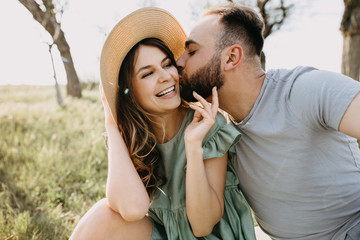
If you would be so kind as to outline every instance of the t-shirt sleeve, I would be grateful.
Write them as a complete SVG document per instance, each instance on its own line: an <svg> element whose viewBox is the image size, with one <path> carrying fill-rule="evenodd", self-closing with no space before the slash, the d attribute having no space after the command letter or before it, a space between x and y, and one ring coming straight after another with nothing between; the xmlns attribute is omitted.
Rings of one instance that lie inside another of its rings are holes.
<svg viewBox="0 0 360 240"><path fill-rule="evenodd" d="M241 133L234 127L226 122L224 116L218 113L216 118L216 122L209 132L205 138L203 142L203 160L211 158L220 157L224 155L225 153L229 152L229 155L233 155L235 152L235 144L239 141L241 137Z"/></svg>
<svg viewBox="0 0 360 240"><path fill-rule="evenodd" d="M298 114L301 119L312 128L316 127L325 129L330 128L337 130L343 115L351 102L360 90L360 83L348 77L341 74L327 71L314 70L301 75L294 81L290 97L292 105L292 110Z"/></svg>

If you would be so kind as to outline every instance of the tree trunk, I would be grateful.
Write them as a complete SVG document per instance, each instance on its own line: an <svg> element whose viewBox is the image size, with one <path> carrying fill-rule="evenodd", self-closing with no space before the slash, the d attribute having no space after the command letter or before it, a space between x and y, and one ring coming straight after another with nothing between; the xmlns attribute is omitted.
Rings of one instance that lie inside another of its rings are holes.
<svg viewBox="0 0 360 240"><path fill-rule="evenodd" d="M53 59L52 52L51 50L53 45L51 44L49 44L49 52L51 59L52 65L54 76L55 83L55 87L57 99L57 101L60 107L65 108L65 104L62 97L59 85L58 84L56 73L56 72Z"/></svg>
<svg viewBox="0 0 360 240"><path fill-rule="evenodd" d="M354 79L359 81L360 69L360 0L344 0L345 8L342 20L340 29L342 33L343 37L343 46L342 61L341 72L346 75Z"/></svg>
<svg viewBox="0 0 360 240"><path fill-rule="evenodd" d="M346 75L354 79L359 81L360 69L360 34L357 34L357 35L350 36L352 35L343 36L343 46L342 61L341 70L342 74Z"/></svg>
<svg viewBox="0 0 360 240"><path fill-rule="evenodd" d="M81 87L77 74L75 70L74 65L70 51L70 48L66 40L63 32L61 31L58 38L53 42L56 44L61 55L62 61L64 65L67 76L68 83L67 86L67 93L68 95L76 97L81 98Z"/></svg>
<svg viewBox="0 0 360 240"><path fill-rule="evenodd" d="M66 40L64 33L61 29L61 25L56 20L52 2L51 0L42 3L46 4L46 11L42 11L38 3L33 0L19 0L19 2L25 6L33 16L34 19L40 23L51 36L54 42L57 46L60 52L61 56L65 69L67 77L67 95L79 98L82 96L80 83L75 69L70 51L70 48Z"/></svg>

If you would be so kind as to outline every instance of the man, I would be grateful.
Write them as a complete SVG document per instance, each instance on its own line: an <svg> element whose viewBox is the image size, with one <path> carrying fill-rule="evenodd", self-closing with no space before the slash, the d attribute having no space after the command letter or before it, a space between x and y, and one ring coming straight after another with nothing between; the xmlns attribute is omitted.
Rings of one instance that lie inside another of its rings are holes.
<svg viewBox="0 0 360 240"><path fill-rule="evenodd" d="M210 10L203 15L192 30L185 44L185 53L177 60L181 71L182 95L187 100L192 102L192 90L196 91L204 97L211 96L211 86L217 86L221 108L228 113L233 124L242 134L242 139L237 146L237 158L233 160L240 182L240 187L253 210L260 227L274 239L296 239L327 240L360 239L360 152L356 138L360 140L360 83L340 74L323 71L308 67L300 67L290 70L271 70L266 73L261 69L260 56L263 45L263 20L251 9L236 5L225 5Z"/></svg>

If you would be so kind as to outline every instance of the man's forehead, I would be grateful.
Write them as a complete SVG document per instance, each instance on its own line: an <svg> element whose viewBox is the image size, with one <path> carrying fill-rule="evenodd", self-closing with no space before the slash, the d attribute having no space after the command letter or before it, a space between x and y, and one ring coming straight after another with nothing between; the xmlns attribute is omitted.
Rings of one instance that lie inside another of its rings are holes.
<svg viewBox="0 0 360 240"><path fill-rule="evenodd" d="M214 38L218 30L219 26L219 21L220 17L217 15L206 15L208 16L201 17L197 22L194 27L191 31L188 38L187 45L191 44L192 43L197 44L201 44L201 42L205 39Z"/></svg>
<svg viewBox="0 0 360 240"><path fill-rule="evenodd" d="M218 25L219 23L219 21L221 17L219 14L211 14L207 15L201 16L195 24L196 25L201 24L210 25L208 24L213 25Z"/></svg>

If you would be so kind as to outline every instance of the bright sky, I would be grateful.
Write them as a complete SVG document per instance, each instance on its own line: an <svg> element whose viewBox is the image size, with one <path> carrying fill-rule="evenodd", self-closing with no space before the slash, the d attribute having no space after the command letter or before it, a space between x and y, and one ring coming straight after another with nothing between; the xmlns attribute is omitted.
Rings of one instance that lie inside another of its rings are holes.
<svg viewBox="0 0 360 240"><path fill-rule="evenodd" d="M342 38L339 28L344 7L343 0L321 0L311 1L302 1L301 9L296 9L290 20L283 28L266 39L264 49L267 59L267 69L274 68L290 68L300 65L308 65L327 70L340 72L342 48ZM69 7L63 16L62 27L68 40L79 77L83 81L99 81L99 58L102 45L105 39L104 32L108 33L115 24L123 17L140 7L144 6L144 2L154 2L157 6L165 9L172 13L184 27L185 32L189 33L194 20L193 7L203 4L202 0L189 1L169 0L139 0L135 1L121 0L69 0ZM34 20L29 12L17 0L2 0L2 6L0 10L0 27L1 31L0 44L0 84L31 84L50 85L54 84L53 72L47 43L52 41L41 25ZM61 60L56 48L53 53L58 81L62 84L66 84L66 77Z"/></svg>

